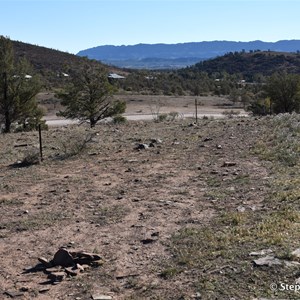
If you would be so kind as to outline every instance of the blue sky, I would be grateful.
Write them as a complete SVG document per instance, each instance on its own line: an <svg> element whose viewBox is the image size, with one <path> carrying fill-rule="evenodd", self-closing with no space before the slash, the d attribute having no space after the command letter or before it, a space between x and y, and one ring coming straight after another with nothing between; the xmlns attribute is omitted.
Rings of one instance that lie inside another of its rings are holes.
<svg viewBox="0 0 300 300"><path fill-rule="evenodd" d="M0 0L0 35L8 36L13 40L17 40L73 53L89 48L101 45L131 45L141 43L171 43L194 42L218 40L247 41L259 40L268 41L274 41L286 39L300 39L300 0L130 0Z"/></svg>

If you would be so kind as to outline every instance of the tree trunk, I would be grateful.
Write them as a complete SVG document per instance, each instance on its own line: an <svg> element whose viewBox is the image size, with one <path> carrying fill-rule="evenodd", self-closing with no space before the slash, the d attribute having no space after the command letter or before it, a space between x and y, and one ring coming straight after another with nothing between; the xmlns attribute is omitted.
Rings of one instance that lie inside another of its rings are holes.
<svg viewBox="0 0 300 300"><path fill-rule="evenodd" d="M10 117L8 112L6 112L5 115L5 127L4 131L5 133L9 133L11 128L11 122Z"/></svg>
<svg viewBox="0 0 300 300"><path fill-rule="evenodd" d="M91 118L90 121L90 127L93 128L94 128L97 122L94 118Z"/></svg>
<svg viewBox="0 0 300 300"><path fill-rule="evenodd" d="M4 114L5 118L5 127L4 131L5 133L9 133L11 128L11 121L7 105L8 99L7 91L8 91L7 77L7 73L5 72L3 73L4 83L4 94L5 112Z"/></svg>

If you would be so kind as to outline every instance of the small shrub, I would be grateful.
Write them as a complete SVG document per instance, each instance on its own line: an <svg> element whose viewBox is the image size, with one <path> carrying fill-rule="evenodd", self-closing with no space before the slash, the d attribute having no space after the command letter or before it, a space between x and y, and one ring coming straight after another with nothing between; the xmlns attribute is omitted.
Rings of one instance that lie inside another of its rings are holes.
<svg viewBox="0 0 300 300"><path fill-rule="evenodd" d="M121 115L115 115L112 120L114 124L123 124L127 122L127 118L125 116Z"/></svg>
<svg viewBox="0 0 300 300"><path fill-rule="evenodd" d="M177 118L179 117L179 113L175 111L171 112L168 114L168 120L173 121Z"/></svg>
<svg viewBox="0 0 300 300"><path fill-rule="evenodd" d="M229 118L233 118L233 117L238 115L241 113L238 111L230 110L228 111L226 110L221 113Z"/></svg>
<svg viewBox="0 0 300 300"><path fill-rule="evenodd" d="M167 120L168 116L168 114L162 113L164 114L159 114L157 118L158 123L159 122L163 122Z"/></svg>
<svg viewBox="0 0 300 300"><path fill-rule="evenodd" d="M40 163L40 154L38 149L34 148L33 149L29 149L25 154L23 160L21 162L22 165L25 166L35 165Z"/></svg>
<svg viewBox="0 0 300 300"><path fill-rule="evenodd" d="M160 274L161 277L165 279L168 279L173 277L179 273L180 273L180 269L175 267L169 267L171 268L167 268L163 270Z"/></svg>
<svg viewBox="0 0 300 300"><path fill-rule="evenodd" d="M68 134L67 134L62 137L64 138L59 141L60 145L60 149L62 149L63 153L63 157L66 158L78 155L84 151L87 147L87 144L92 140L93 136L94 135L88 132L82 132L82 130L76 130L78 131L73 131Z"/></svg>

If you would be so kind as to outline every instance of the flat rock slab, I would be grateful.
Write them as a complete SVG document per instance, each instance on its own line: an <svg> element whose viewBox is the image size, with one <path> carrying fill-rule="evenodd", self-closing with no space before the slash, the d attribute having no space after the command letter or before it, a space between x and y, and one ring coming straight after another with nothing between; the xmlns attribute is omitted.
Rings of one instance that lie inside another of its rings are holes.
<svg viewBox="0 0 300 300"><path fill-rule="evenodd" d="M251 252L249 255L252 256L261 256L269 254L273 252L273 250L269 249L263 249L263 250Z"/></svg>
<svg viewBox="0 0 300 300"><path fill-rule="evenodd" d="M24 293L19 291L13 291L7 290L9 291L5 291L4 294L12 298L14 298L19 297L24 295Z"/></svg>
<svg viewBox="0 0 300 300"><path fill-rule="evenodd" d="M92 299L95 300L112 300L112 297L107 295L92 295Z"/></svg>
<svg viewBox="0 0 300 300"><path fill-rule="evenodd" d="M269 267L277 265L282 265L283 263L280 259L273 257L275 256L266 256L253 261L256 266L269 266Z"/></svg>

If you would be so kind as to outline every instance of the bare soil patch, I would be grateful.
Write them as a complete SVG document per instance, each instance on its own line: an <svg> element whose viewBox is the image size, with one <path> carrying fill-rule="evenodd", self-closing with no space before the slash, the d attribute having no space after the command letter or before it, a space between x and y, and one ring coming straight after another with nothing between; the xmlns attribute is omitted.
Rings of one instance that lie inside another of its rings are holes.
<svg viewBox="0 0 300 300"><path fill-rule="evenodd" d="M169 122L130 122L120 125L102 124L93 129L75 126L55 128L43 133L44 159L42 163L20 168L10 166L38 144L37 132L1 135L0 156L0 204L1 210L0 233L0 293L2 298L9 298L7 291L21 292L21 299L90 299L94 295L104 295L113 299L231 299L253 299L259 296L276 296L269 288L270 283L288 278L292 284L296 278L296 270L255 268L249 252L271 247L276 254L287 249L287 240L277 242L277 234L269 231L264 238L257 230L255 224L264 224L264 217L272 220L270 213L284 210L275 200L270 202L270 194L275 193L274 183L277 178L276 164L262 158L265 139L273 130L266 119L239 118L226 120L201 120L196 125L184 120ZM44 285L47 276L42 272L23 273L24 269L35 266L41 256L50 260L60 247L65 247L71 251L83 250L98 254L104 261L103 265L90 268L82 274L69 278L56 285ZM279 228L282 232L293 232L299 219L295 216L293 225ZM298 241L288 239L290 249L297 248ZM285 171L285 179L289 180L289 171ZM142 150L138 144L150 146ZM273 242L267 239L273 233ZM28 146L15 147L21 143ZM291 217L287 212L284 219Z"/></svg>

